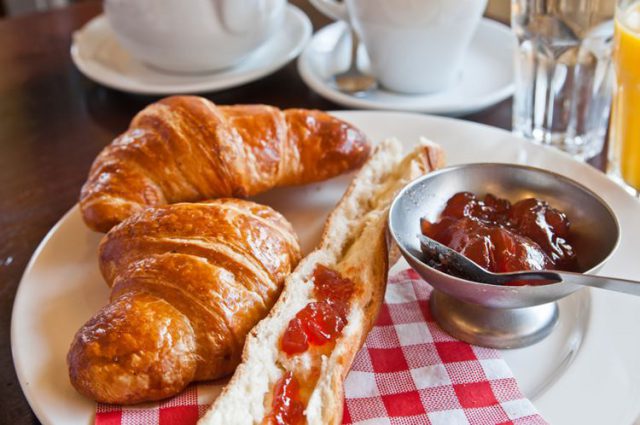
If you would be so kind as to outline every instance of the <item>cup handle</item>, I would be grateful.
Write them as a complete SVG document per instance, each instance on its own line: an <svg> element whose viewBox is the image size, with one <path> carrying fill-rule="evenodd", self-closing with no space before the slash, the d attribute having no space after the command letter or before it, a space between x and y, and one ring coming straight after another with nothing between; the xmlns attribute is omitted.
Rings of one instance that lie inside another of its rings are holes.
<svg viewBox="0 0 640 425"><path fill-rule="evenodd" d="M345 2L339 3L334 0L309 0L312 5L322 13L331 18L338 20L349 21L347 8Z"/></svg>

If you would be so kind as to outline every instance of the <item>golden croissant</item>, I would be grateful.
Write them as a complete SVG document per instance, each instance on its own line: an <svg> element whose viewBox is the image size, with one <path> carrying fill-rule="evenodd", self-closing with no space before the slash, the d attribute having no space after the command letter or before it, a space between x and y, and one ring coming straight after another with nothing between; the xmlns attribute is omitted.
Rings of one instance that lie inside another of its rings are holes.
<svg viewBox="0 0 640 425"><path fill-rule="evenodd" d="M231 373L239 362L245 337L252 327L268 313L281 291L284 280L299 260L300 254L297 239L289 222L270 207L239 199L218 199L199 203L182 203L146 209L130 217L111 230L100 243L100 268L111 289L111 301L80 329L73 340L67 359L71 382L78 391L99 402L125 404L161 399L178 393L193 381L214 379Z"/></svg>
<svg viewBox="0 0 640 425"><path fill-rule="evenodd" d="M104 232L127 217L145 207L223 197L248 197L277 186L306 184L326 179L361 166L369 155L370 147L364 134L351 125L320 111L300 109L281 110L272 106L258 105L218 106L203 98L191 96L176 96L164 99L145 108L132 121L129 129L110 144L96 158L81 192L80 205L84 220L92 229Z"/></svg>

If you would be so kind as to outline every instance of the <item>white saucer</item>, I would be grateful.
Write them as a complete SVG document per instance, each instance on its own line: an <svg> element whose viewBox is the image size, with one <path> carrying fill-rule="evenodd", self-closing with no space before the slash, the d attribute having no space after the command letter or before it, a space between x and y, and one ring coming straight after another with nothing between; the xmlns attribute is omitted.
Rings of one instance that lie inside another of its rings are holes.
<svg viewBox="0 0 640 425"><path fill-rule="evenodd" d="M420 112L456 116L471 113L483 109L509 97L514 91L513 57L516 43L515 38L509 27L489 19L482 19L468 51L460 80L454 87L438 93L422 95L409 95L396 93L382 89L374 90L362 96L354 96L340 92L329 82L332 75L347 69L349 65L350 47L349 37L344 36L347 27L342 21L327 26L316 33L301 55L298 61L298 69L302 78L309 87L327 99L347 107ZM370 63L363 48L358 59L360 69L368 70Z"/></svg>
<svg viewBox="0 0 640 425"><path fill-rule="evenodd" d="M312 34L312 26L307 16L295 6L288 5L283 26L263 45L237 66L221 71L208 74L172 74L145 65L133 58L118 44L105 16L99 15L74 34L71 49L71 56L74 63L85 76L103 85L120 90L140 94L160 95L208 92L231 88L260 78L277 70L299 55Z"/></svg>

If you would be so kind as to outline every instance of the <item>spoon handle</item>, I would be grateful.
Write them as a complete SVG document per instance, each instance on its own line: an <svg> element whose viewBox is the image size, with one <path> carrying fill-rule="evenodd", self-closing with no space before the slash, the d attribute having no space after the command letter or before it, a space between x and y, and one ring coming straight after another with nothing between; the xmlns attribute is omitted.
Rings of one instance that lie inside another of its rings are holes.
<svg viewBox="0 0 640 425"><path fill-rule="evenodd" d="M352 25L349 22L349 26L351 38L351 61L350 70L358 70L358 54L359 40L356 32Z"/></svg>
<svg viewBox="0 0 640 425"><path fill-rule="evenodd" d="M553 271L561 277L563 281L574 284L599 288L640 296L640 282L637 281L615 278L584 274L565 272L559 272Z"/></svg>

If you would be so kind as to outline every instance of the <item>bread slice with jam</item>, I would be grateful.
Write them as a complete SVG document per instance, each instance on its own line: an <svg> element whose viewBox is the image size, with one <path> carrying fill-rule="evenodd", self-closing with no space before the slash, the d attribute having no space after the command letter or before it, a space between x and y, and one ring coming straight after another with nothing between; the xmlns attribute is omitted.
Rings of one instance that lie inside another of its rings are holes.
<svg viewBox="0 0 640 425"><path fill-rule="evenodd" d="M244 346L243 359L229 383L200 421L200 425L259 424L341 424L343 410L343 383L355 356L372 326L384 297L390 252L387 234L387 217L390 204L397 192L412 180L443 165L444 153L437 144L424 140L411 152L403 158L401 142L388 138L377 146L372 156L357 174L340 201L327 220L319 246L307 256L287 278L283 292L269 315L252 330Z"/></svg>

